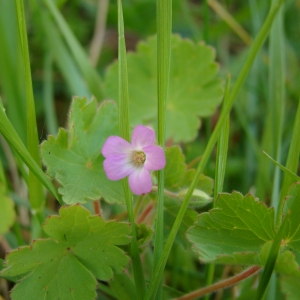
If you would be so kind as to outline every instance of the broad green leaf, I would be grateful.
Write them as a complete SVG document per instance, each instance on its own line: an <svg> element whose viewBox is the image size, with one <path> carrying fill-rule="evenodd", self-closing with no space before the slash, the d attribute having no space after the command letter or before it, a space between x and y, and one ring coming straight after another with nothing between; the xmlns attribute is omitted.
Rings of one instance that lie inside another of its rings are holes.
<svg viewBox="0 0 300 300"><path fill-rule="evenodd" d="M205 117L213 114L217 105L221 102L221 98L223 93L222 82L216 76L218 72L218 66L215 60L215 52L212 48L202 43L194 43L187 39L183 39L173 34L171 42L171 53L170 80L167 109L166 122L166 138L173 138L174 142L183 141L187 142L193 140L196 136L201 123L199 117ZM156 56L156 38L152 37L145 42L139 44L135 53L129 53L127 58L128 66L128 70L130 107L131 125L144 124L150 124L156 128L157 109ZM104 92L107 99L118 99L118 83L118 66L116 61L108 70L105 77Z"/></svg>
<svg viewBox="0 0 300 300"><path fill-rule="evenodd" d="M0 213L0 241L1 239L2 234L3 234L7 232L10 226L12 226L15 219L15 213L13 201L6 195L4 186L0 183L0 208L1 206Z"/></svg>
<svg viewBox="0 0 300 300"><path fill-rule="evenodd" d="M22 247L9 253L6 258L5 268L0 274L1 276L15 280L20 280L13 290L11 295L13 300L34 299L58 299L87 300L96 298L97 280L109 281L112 277L114 272L121 272L129 262L129 257L116 245L124 245L129 243L130 228L127 224L114 221L105 222L100 216L92 216L90 212L79 205L67 207L62 207L59 212L60 216L49 216L43 228L50 238L41 240L35 240L30 246Z"/></svg>
<svg viewBox="0 0 300 300"><path fill-rule="evenodd" d="M260 252L263 245L274 238L274 208L268 208L262 203L257 201L253 196L249 195L243 196L236 191L231 194L220 194L217 199L215 204L215 208L206 213L201 214L196 224L188 230L187 237L193 244L192 249L199 254L199 258L205 262L216 261L230 263L228 261L248 264Z"/></svg>
<svg viewBox="0 0 300 300"><path fill-rule="evenodd" d="M64 129L60 129L57 137L51 136L41 146L41 154L48 173L51 178L55 178L61 185L58 192L62 194L64 202L70 204L79 203L84 203L89 200L95 200L102 197L109 202L124 202L123 186L121 181L112 181L108 180L104 172L103 165L104 158L101 153L101 149L107 137L118 134L117 123L117 107L112 101L104 102L98 107L95 99L88 103L85 98L74 98L71 106L68 125L68 131Z"/></svg>

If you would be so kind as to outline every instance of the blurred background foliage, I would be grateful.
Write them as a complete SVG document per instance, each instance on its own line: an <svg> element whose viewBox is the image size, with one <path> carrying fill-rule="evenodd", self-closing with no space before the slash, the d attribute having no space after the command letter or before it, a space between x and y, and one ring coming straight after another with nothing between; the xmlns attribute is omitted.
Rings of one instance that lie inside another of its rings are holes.
<svg viewBox="0 0 300 300"><path fill-rule="evenodd" d="M65 40L56 23L52 20L47 6L39 1L31 0L25 3L31 63L40 141L49 133L55 134L57 124L64 127L71 98L75 95L90 97L92 93L84 80L84 75ZM270 3L266 1L195 1L173 0L173 32L195 41L202 41L214 47L221 71L220 77L224 79L229 72L233 83L244 62L252 38L257 34L267 13ZM250 187L256 187L255 179L258 171L259 151L266 123L266 115L271 103L268 99L268 40L256 61L239 98L238 103L232 113L231 136L224 190L229 191L236 189L244 193L248 192ZM100 1L84 0L62 1L55 2L79 44L91 59L101 77L104 78L107 67L116 60L117 52L117 1ZM17 63L20 59L15 11L13 1L1 1L0 20L2 46L0 50L0 83L1 93L10 118L21 137L25 140L24 82ZM285 55L286 73L286 107L284 120L282 161L284 161L289 140L299 93L299 31L299 17L300 1L287 1L284 10ZM136 1L128 0L123 2L127 50L134 51L138 42L154 34L156 30L155 7L155 0ZM203 124L195 141L184 146L188 162L200 156L219 113L216 113L214 117L207 119ZM94 32L98 30L97 26L102 26L101 30L105 30L99 59L92 58L91 50ZM106 26L97 23L97 18L105 16L102 8L107 5ZM212 159L207 171L212 176L214 167ZM234 23L222 14L225 10ZM247 170L247 174L241 176L241 170ZM50 117L52 103L55 108Z"/></svg>
<svg viewBox="0 0 300 300"><path fill-rule="evenodd" d="M48 134L56 134L59 126L65 127L70 103L73 96L85 96L98 95L98 101L104 100L101 87L108 66L116 60L118 40L117 31L117 0L64 0L50 1L26 0L25 5L30 58L40 142L44 140ZM268 84L270 58L268 50L268 39L255 62L231 115L230 136L224 191L238 190L244 194L250 192L270 205L274 167L260 150L265 150L274 158L276 151L272 141L272 130L268 117L273 105ZM271 1L248 0L244 1L230 0L210 0L206 1L188 0L173 0L173 32L197 42L203 41L215 48L216 59L220 67L219 77L224 80L229 72L233 83L244 62L253 38L260 29L271 4ZM25 144L26 142L25 85L18 34L15 1L0 0L0 94L9 118ZM287 0L283 10L285 81L285 104L280 163L285 163L300 93L300 17L300 0ZM138 42L156 33L156 0L123 0L124 19L127 51L134 51ZM180 289L184 292L198 287L198 282L206 274L196 271L197 264L180 253L184 250L176 244L171 255L167 270L167 277L173 288ZM15 203L27 209L26 190L24 183L14 184L15 172L22 172L22 167L18 160L13 162L14 153L9 149L5 141L1 138L0 156L8 183L8 188ZM219 108L212 117L205 118L195 140L181 145L188 164L197 161L201 155L219 115ZM15 224L13 233L7 238L14 247L30 240L18 233L21 229ZM63 33L62 25L55 18L48 2L55 3L70 31ZM212 156L204 174L214 178L215 161ZM234 268L217 269L220 276L227 277ZM100 87L88 85L87 74L91 75ZM179 258L188 259L180 265L171 263ZM241 287L241 291L250 283L245 282ZM82 59L89 58L90 66ZM52 204L48 209L56 209ZM168 146L173 145L170 139ZM29 221L23 227L29 226ZM95 74L90 70L96 70Z"/></svg>

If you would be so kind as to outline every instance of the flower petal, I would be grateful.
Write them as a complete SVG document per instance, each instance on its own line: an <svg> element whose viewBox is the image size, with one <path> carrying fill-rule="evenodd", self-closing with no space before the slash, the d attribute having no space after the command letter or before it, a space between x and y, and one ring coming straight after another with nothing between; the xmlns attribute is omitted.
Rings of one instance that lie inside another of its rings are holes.
<svg viewBox="0 0 300 300"><path fill-rule="evenodd" d="M166 164L166 161L165 154L162 148L154 145L155 146L149 146L145 147L142 149L143 151L146 155L146 160L144 164L144 168L145 168L148 170L159 170L164 168Z"/></svg>
<svg viewBox="0 0 300 300"><path fill-rule="evenodd" d="M150 173L149 171L143 168L138 168L133 171L129 176L129 184L131 189L134 194L139 195L143 194L148 193L151 191L152 187L152 183Z"/></svg>
<svg viewBox="0 0 300 300"><path fill-rule="evenodd" d="M133 172L136 168L130 161L130 157L126 154L116 154L105 159L103 163L104 170L108 179L113 180L119 180L127 176Z"/></svg>
<svg viewBox="0 0 300 300"><path fill-rule="evenodd" d="M130 153L128 152L133 151L131 144L122 138L117 136L111 136L107 138L102 149L102 153L105 158L107 158L113 155L125 153Z"/></svg>
<svg viewBox="0 0 300 300"><path fill-rule="evenodd" d="M132 134L131 143L134 149L136 150L140 150L144 147L147 146L154 145L155 139L155 132L151 129L142 125L139 125L135 127Z"/></svg>

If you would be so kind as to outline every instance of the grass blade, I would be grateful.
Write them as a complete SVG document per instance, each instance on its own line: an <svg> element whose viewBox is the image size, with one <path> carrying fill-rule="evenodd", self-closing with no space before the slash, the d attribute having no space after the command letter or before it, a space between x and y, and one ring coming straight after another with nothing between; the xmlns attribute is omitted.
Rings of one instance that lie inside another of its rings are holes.
<svg viewBox="0 0 300 300"><path fill-rule="evenodd" d="M215 201L218 194L222 192L225 174L227 157L228 145L229 137L230 119L230 115L228 114L224 122L224 126L221 130L217 145L216 166L215 175L214 198ZM214 264L210 264L208 268L206 286L212 285L215 266ZM228 76L227 78L223 103L223 107L226 105L229 95L230 77ZM209 294L208 293L204 299L209 300ZM214 207L215 202L214 200L213 207Z"/></svg>
<svg viewBox="0 0 300 300"><path fill-rule="evenodd" d="M286 167L285 167L279 163L270 156L264 151L263 152L264 156L265 155L276 165L292 179L288 181L291 183L288 185L288 189L292 182L293 181L291 180L300 181L300 177L295 173L291 171L291 170ZM294 168L297 167L297 162L298 161L292 160L296 162L292 167L294 166ZM300 146L299 148L300 142L298 146L298 152L300 148ZM298 159L295 155L294 158ZM293 152L297 149L292 149L294 150ZM291 147L290 150L292 153ZM298 156L299 158L299 153Z"/></svg>
<svg viewBox="0 0 300 300"><path fill-rule="evenodd" d="M61 14L52 0L44 0L44 1L55 20L71 51L74 57L76 62L84 77L91 92L97 99L99 101L103 100L103 96L102 81L100 77L88 58L88 57L78 42Z"/></svg>
<svg viewBox="0 0 300 300"><path fill-rule="evenodd" d="M298 107L294 124L291 142L286 163L286 167L285 169L289 171L284 174L283 181L280 194L280 205L277 211L281 212L277 217L276 224L280 224L280 220L282 216L284 205L284 200L288 193L288 190L294 181L300 181L300 176L294 177L290 176L290 171L294 175L297 171L299 162L300 148L300 140L299 136L300 122L300 100L298 103Z"/></svg>
<svg viewBox="0 0 300 300"><path fill-rule="evenodd" d="M24 89L24 79L23 72L20 72L19 63L21 60L21 51L20 42L18 37L18 33L15 1L0 1L0 38L1 42L0 53L0 77L2 94L4 99L6 100L7 114L17 132L25 144L26 142L26 111Z"/></svg>
<svg viewBox="0 0 300 300"><path fill-rule="evenodd" d="M6 140L14 149L29 168L43 184L59 201L62 206L63 204L61 198L57 191L51 182L39 166L31 156L22 142L6 115L5 110L2 103L0 98L0 132Z"/></svg>
<svg viewBox="0 0 300 300"><path fill-rule="evenodd" d="M42 21L47 38L48 44L49 49L57 65L68 84L70 91L73 95L91 97L91 94L85 84L80 72L77 67L68 50L61 38L55 26L46 13L43 13Z"/></svg>
<svg viewBox="0 0 300 300"><path fill-rule="evenodd" d="M40 168L41 164L39 153L38 142L38 137L36 119L34 99L32 87L32 83L30 66L27 36L24 8L23 0L17 0L16 5L20 37L20 41L22 52L25 79L26 99L27 123L27 143L28 151ZM45 202L42 185L39 179L29 170L29 176L28 185L30 198L29 198L31 206L31 211L35 213L40 211L43 209Z"/></svg>
<svg viewBox="0 0 300 300"><path fill-rule="evenodd" d="M44 59L44 79L43 77L44 89L43 97L44 103L44 111L46 122L47 131L49 134L56 135L58 131L58 125L55 113L55 109L53 99L53 91L52 72L53 60L52 55L48 52L47 52Z"/></svg>
<svg viewBox="0 0 300 300"><path fill-rule="evenodd" d="M124 28L122 5L121 0L118 0L118 30L119 38L118 49L119 71L119 125L121 137L128 141L130 140L129 110L128 80L127 67L126 47L125 43ZM139 255L139 251L137 241L137 236L132 205L133 200L132 193L129 187L128 180L126 177L123 181L124 191L127 209L129 218L132 228L132 234L133 238L131 244L131 255L133 262L133 267L136 291L137 293L138 299L143 299L145 295L146 291L146 287L142 265L141 260Z"/></svg>
<svg viewBox="0 0 300 300"><path fill-rule="evenodd" d="M166 113L166 105L168 96L169 80L171 45L172 11L172 0L157 0L157 77L158 99L158 143L163 149L165 145L165 135ZM157 215L155 231L154 248L154 257L153 270L155 269L162 254L164 238L163 232L164 216L164 169L158 171L158 192ZM156 299L161 299L162 295L162 282L161 282Z"/></svg>

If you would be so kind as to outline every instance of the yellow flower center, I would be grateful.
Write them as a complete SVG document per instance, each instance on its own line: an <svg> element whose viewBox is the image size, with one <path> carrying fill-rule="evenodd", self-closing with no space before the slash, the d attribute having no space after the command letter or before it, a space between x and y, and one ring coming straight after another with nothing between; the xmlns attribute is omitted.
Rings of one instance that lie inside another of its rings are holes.
<svg viewBox="0 0 300 300"><path fill-rule="evenodd" d="M135 153L134 151L133 157L133 161L136 166L142 165L145 162L146 158L146 154L142 151L136 151Z"/></svg>

